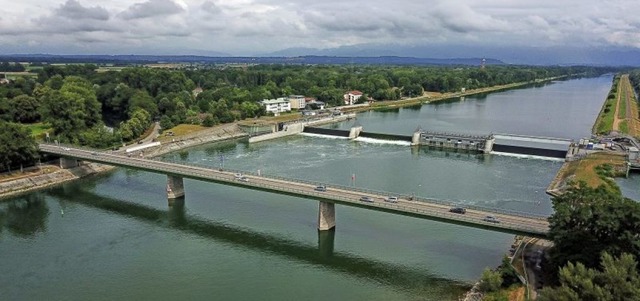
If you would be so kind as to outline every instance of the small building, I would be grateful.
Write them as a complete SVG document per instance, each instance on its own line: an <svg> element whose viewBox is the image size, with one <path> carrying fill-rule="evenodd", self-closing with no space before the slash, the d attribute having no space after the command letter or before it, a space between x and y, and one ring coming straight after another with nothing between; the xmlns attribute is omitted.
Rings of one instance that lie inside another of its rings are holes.
<svg viewBox="0 0 640 301"><path fill-rule="evenodd" d="M291 111L291 105L288 99L283 97L275 99L264 99L261 103L265 108L266 112L270 112L276 114L278 114L282 112L287 112Z"/></svg>
<svg viewBox="0 0 640 301"><path fill-rule="evenodd" d="M0 84L4 85L5 84L9 84L10 82L10 80L6 78L0 78Z"/></svg>
<svg viewBox="0 0 640 301"><path fill-rule="evenodd" d="M291 95L289 96L288 97L288 101L289 99L291 109L304 109L306 105L305 96L301 95Z"/></svg>
<svg viewBox="0 0 640 301"><path fill-rule="evenodd" d="M347 91L344 95L344 104L347 105L352 105L357 102L360 97L362 97L363 93L360 91L354 90L352 91Z"/></svg>

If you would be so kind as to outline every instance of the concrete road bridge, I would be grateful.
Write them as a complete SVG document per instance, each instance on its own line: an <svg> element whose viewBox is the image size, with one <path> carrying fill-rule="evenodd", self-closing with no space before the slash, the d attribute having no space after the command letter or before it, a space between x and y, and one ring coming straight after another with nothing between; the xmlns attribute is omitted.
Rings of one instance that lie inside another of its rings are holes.
<svg viewBox="0 0 640 301"><path fill-rule="evenodd" d="M43 143L38 145L41 152L60 156L60 164L63 169L79 165L78 160L87 161L163 174L167 175L167 196L171 205L171 200L185 197L183 178L187 178L264 191L301 197L319 201L318 229L322 231L335 228L335 204L345 205L439 221L502 232L546 238L549 226L546 216L478 206L465 206L466 214L448 212L454 203L450 201L404 195L395 193L329 184L325 185L327 191L319 191L315 188L323 183L236 171L192 164L174 163L136 157L130 157L121 154L88 149L83 149ZM486 216L494 216L499 222L484 221ZM390 196L397 196L397 202L384 201ZM365 201L361 200L364 195L370 198Z"/></svg>

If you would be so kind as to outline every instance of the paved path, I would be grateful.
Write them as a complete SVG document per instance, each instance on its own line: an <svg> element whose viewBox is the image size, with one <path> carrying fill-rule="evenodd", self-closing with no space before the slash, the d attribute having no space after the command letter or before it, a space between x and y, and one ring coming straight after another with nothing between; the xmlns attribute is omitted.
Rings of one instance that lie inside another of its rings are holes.
<svg viewBox="0 0 640 301"><path fill-rule="evenodd" d="M545 216L541 216L519 212L480 207L467 207L466 214L449 213L452 203L436 199L416 198L386 192L366 190L350 187L327 184L327 191L321 192L314 190L319 183L295 179L289 179L273 176L258 175L246 173L247 181L239 181L236 176L237 171L221 170L216 168L159 161L135 157L129 157L116 153L66 147L47 144L39 144L40 151L70 158L130 168L235 186L297 196L347 205L441 221L509 233L530 235L542 237L546 236L549 226ZM398 196L398 203L393 203L383 201L390 195ZM489 215L496 217L500 222L493 223L482 220ZM372 202L360 202L361 197L366 195L372 198Z"/></svg>

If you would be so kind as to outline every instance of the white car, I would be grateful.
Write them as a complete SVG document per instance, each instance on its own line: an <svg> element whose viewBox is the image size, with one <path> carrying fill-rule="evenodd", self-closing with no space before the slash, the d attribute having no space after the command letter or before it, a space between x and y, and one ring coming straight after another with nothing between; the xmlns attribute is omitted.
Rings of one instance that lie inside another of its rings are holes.
<svg viewBox="0 0 640 301"><path fill-rule="evenodd" d="M233 176L237 179L239 179L243 177L245 176L241 173L237 173Z"/></svg>
<svg viewBox="0 0 640 301"><path fill-rule="evenodd" d="M70 151L70 148L66 147L63 147L63 150L68 151Z"/></svg>
<svg viewBox="0 0 640 301"><path fill-rule="evenodd" d="M395 203L399 202L398 201L398 197L392 196L390 196L383 200L386 202Z"/></svg>

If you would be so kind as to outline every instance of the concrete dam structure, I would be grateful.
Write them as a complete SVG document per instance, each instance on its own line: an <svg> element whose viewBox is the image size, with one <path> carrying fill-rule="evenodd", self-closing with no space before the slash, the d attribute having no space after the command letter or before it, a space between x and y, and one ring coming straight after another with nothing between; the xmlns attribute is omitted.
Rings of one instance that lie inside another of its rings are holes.
<svg viewBox="0 0 640 301"><path fill-rule="evenodd" d="M502 153L546 157L565 159L573 144L572 140L559 138L529 136L521 135L504 134L474 135L455 133L436 132L420 130L414 132L412 136L408 136L392 134L366 132L360 127L354 127L349 130L312 127L305 126L302 132L342 137L352 139L359 137L364 137L383 140L400 141L407 141L416 146L424 146L446 150L463 151L479 153Z"/></svg>

